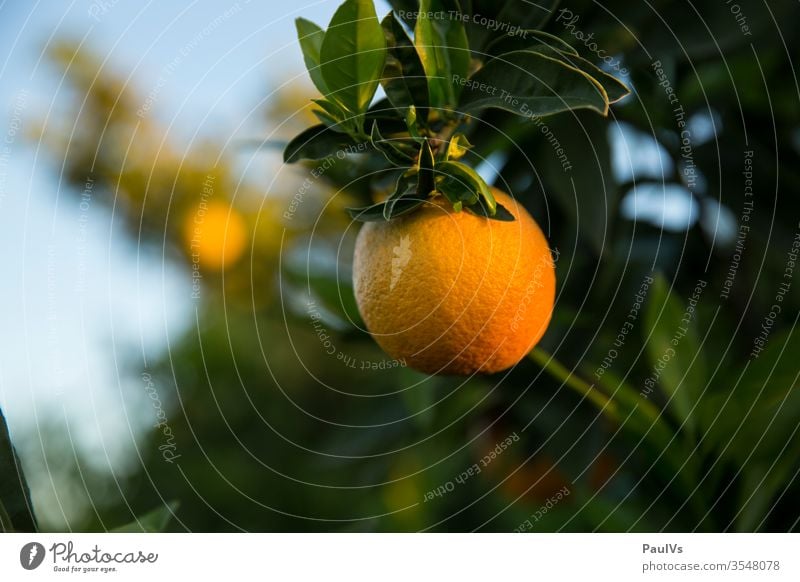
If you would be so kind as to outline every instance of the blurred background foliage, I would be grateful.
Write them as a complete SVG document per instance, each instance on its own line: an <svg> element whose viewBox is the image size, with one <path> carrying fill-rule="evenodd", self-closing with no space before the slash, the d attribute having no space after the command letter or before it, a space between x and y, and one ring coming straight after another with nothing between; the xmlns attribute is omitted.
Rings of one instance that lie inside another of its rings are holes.
<svg viewBox="0 0 800 582"><path fill-rule="evenodd" d="M201 286L192 302L193 325L155 361L132 350L118 365L140 391L143 373L152 379L167 421L139 439L131 470L118 474L95 470L57 438L48 441L54 458L91 503L67 525L74 530L108 530L173 500L181 503L169 527L177 531L327 531L464 530L512 531L528 520L533 531L797 530L800 459L797 320L800 282L793 281L758 359L749 356L786 274L787 258L800 221L800 110L797 74L789 57L798 52L797 2L742 3L750 33L745 35L727 3L549 1L549 19L525 2L472 0L462 8L498 21L546 29L597 63L585 35L622 64L635 93L613 108L608 120L586 111L544 120L569 157L573 170L567 172L540 127L496 109L471 122L467 136L474 147L467 160L521 201L541 224L558 256L558 304L539 357L524 361L505 376L468 378L426 377L402 367L362 371L361 362L386 363L385 357L360 326L350 287L350 261L355 232L343 208L379 200L391 185L381 160L352 154L309 181L314 165L275 169L281 143L314 122L307 105L314 92L294 84L273 92L264 105L265 139L250 143L208 140L179 148L157 116L138 113L148 95L95 51L67 38L49 46L45 57L73 91L61 114L42 122L37 134L70 194L79 198L90 181L93 197L121 218L131 239ZM754 205L730 297L721 298L743 222L745 151L753 151ZM708 283L696 304L697 314L648 398L641 393L674 334L699 280ZM687 119L697 183L690 183L675 114L652 64L659 60ZM614 344L647 277L654 278L633 329L621 347ZM518 440L472 477L454 481L514 433ZM490 32L475 24L467 28L472 48L478 52ZM599 379L594 373L614 348L616 356ZM393 1L395 9L415 10L414 1ZM570 494L554 504L550 500L566 487ZM450 482L452 491L425 499Z"/></svg>

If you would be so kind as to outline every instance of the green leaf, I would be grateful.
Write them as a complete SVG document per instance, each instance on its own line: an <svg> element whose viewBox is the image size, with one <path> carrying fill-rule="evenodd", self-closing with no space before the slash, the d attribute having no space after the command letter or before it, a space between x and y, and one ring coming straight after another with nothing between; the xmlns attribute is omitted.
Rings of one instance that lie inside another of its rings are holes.
<svg viewBox="0 0 800 582"><path fill-rule="evenodd" d="M388 98L394 107L401 109L414 105L420 108L428 108L428 87L426 74L413 43L409 38L401 24L391 12L383 19L382 24L386 39L387 47L387 58L381 83Z"/></svg>
<svg viewBox="0 0 800 582"><path fill-rule="evenodd" d="M454 11L461 12L457 0L421 0L415 28L415 45L421 62L428 79L429 101L432 108L454 108L458 102L458 97L463 86L461 82L468 74L470 59L469 45L462 21L448 16Z"/></svg>
<svg viewBox="0 0 800 582"><path fill-rule="evenodd" d="M574 56L579 56L578 52L569 44L558 37L542 31L536 30L524 30L519 33L500 36L491 41L487 46L486 52L490 55L498 55L510 52L522 50L536 50L536 47L544 46L554 51L557 51Z"/></svg>
<svg viewBox="0 0 800 582"><path fill-rule="evenodd" d="M114 529L110 532L117 533L155 533L164 532L171 519L179 507L179 502L173 500L164 506L153 510L139 517L132 522Z"/></svg>
<svg viewBox="0 0 800 582"><path fill-rule="evenodd" d="M695 330L696 313L686 311L690 308L675 294L670 292L669 284L659 272L654 278L647 304L644 310L644 325L643 330L650 362L650 373L649 378L659 385L669 398L668 406L675 418L686 426L690 432L695 428L697 414L691 414L694 406L706 385L706 377L700 343Z"/></svg>
<svg viewBox="0 0 800 582"><path fill-rule="evenodd" d="M488 215L492 217L496 216L497 204L489 187L480 175L472 168L460 162L454 161L443 161L436 165L437 173L456 181L466 193L474 194L477 198L476 202L481 201Z"/></svg>
<svg viewBox="0 0 800 582"><path fill-rule="evenodd" d="M630 94L630 89L620 80L614 76L604 71L588 60L577 55L566 54L561 52L562 59L570 65L582 71L593 78L603 89L606 93L608 102L612 104L617 102Z"/></svg>
<svg viewBox="0 0 800 582"><path fill-rule="evenodd" d="M313 110L313 112L320 121L334 131L341 133L351 134L356 130L355 126L354 119L350 114L342 110L340 106L334 102L326 99L312 99L313 103L320 107L320 110Z"/></svg>
<svg viewBox="0 0 800 582"><path fill-rule="evenodd" d="M521 149L531 155L530 150L535 150L535 157L544 179L544 188L539 195L546 196L557 204L566 220L563 226L564 231L571 230L569 236L576 237L598 256L608 255L611 251L610 246L611 233L619 214L619 203L621 192L613 177L609 133L609 125L605 119L589 111L578 111L573 115L563 115L550 118L541 127L541 134L548 138L529 137L530 141L522 144ZM620 129L616 126L610 126L614 132ZM509 163L519 163L519 157Z"/></svg>
<svg viewBox="0 0 800 582"><path fill-rule="evenodd" d="M28 487L21 464L11 440L5 418L0 409L0 505L3 514L0 520L5 531L12 529L18 532L37 532L37 525Z"/></svg>
<svg viewBox="0 0 800 582"><path fill-rule="evenodd" d="M398 167L410 167L414 161L415 155L414 156L415 149L408 140L403 140L402 138L392 139L385 139L380 133L377 122L373 122L372 128L370 134L370 139L373 146L380 151L389 162Z"/></svg>
<svg viewBox="0 0 800 582"><path fill-rule="evenodd" d="M386 45L383 30L378 22L372 0L346 0L335 12L322 43L320 53L322 75L329 90L328 97L335 100L346 109L356 114L361 114L367 110L378 86L383 69L386 53Z"/></svg>
<svg viewBox="0 0 800 582"><path fill-rule="evenodd" d="M436 177L436 190L446 197L456 211L460 211L464 205L470 206L478 203L479 199L478 195L474 192L465 188L462 182L450 176L440 175Z"/></svg>
<svg viewBox="0 0 800 582"><path fill-rule="evenodd" d="M403 21L409 28L414 29L415 17L419 8L419 0L388 0L388 3L397 15L399 19Z"/></svg>
<svg viewBox="0 0 800 582"><path fill-rule="evenodd" d="M366 122L370 123L374 121L378 123L381 133L385 135L395 133L401 133L407 131L406 125L401 111L397 110L388 99L384 98L371 105L364 117Z"/></svg>
<svg viewBox="0 0 800 582"><path fill-rule="evenodd" d="M423 143L419 153L417 184L416 195L421 199L427 199L435 189L434 160L433 153L427 138Z"/></svg>
<svg viewBox="0 0 800 582"><path fill-rule="evenodd" d="M405 121L406 127L412 137L418 141L422 141L422 137L419 132L417 126L417 114L415 106L411 105L408 109L406 114Z"/></svg>
<svg viewBox="0 0 800 582"><path fill-rule="evenodd" d="M325 34L324 30L314 23L303 18L297 18L295 21L299 42L303 55L305 64L311 79L316 88L324 95L328 94L328 88L322 76L320 65L320 51Z"/></svg>
<svg viewBox="0 0 800 582"><path fill-rule="evenodd" d="M426 199L417 196L417 178L416 174L412 174L407 172L399 176L397 180L394 193L386 200L383 211L384 218L389 221L394 215L394 211L398 202L402 200L422 200Z"/></svg>
<svg viewBox="0 0 800 582"><path fill-rule="evenodd" d="M500 3L500 10L497 17L498 22L507 22L512 23L519 22L523 29L543 29L547 23L554 15L561 0L538 0L535 2L527 2L523 4L519 4L514 2L508 2ZM522 13L520 18L515 15Z"/></svg>
<svg viewBox="0 0 800 582"><path fill-rule="evenodd" d="M355 146L358 142L347 134L339 133L332 130L325 125L317 125L303 131L289 142L284 150L284 163L294 163L301 160L320 160L331 156L345 148Z"/></svg>
<svg viewBox="0 0 800 582"><path fill-rule="evenodd" d="M533 2L510 1L500 2L493 0L463 0L462 5L467 13L471 13L475 17L465 24L472 49L476 58L483 58L486 54L488 45L500 35L520 35L533 29L538 30L543 29L545 23L556 11L555 9L560 0L537 0ZM490 22L498 28L487 26Z"/></svg>
<svg viewBox="0 0 800 582"><path fill-rule="evenodd" d="M384 202L361 208L348 208L347 211L352 219L362 222L385 222L387 219L384 214L384 209L387 203ZM412 198L404 198L396 201L393 205L390 219L412 212L425 203L425 199Z"/></svg>
<svg viewBox="0 0 800 582"><path fill-rule="evenodd" d="M488 62L467 83L461 98L460 109L473 114L490 107L502 109L527 118L549 115L573 109L589 108L605 116L608 110L608 98L600 84L589 75L557 58L530 51L516 51L499 56Z"/></svg>
<svg viewBox="0 0 800 582"><path fill-rule="evenodd" d="M484 200L479 199L478 203L467 207L467 210L478 216L490 219L501 221L511 222L516 220L513 214L500 203L495 203L495 210L494 214L490 214L487 206Z"/></svg>

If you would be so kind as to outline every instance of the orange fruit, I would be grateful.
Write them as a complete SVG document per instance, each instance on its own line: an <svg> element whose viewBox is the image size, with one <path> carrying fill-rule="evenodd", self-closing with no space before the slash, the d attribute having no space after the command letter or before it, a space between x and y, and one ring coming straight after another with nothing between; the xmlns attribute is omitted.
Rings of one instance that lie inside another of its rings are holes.
<svg viewBox="0 0 800 582"><path fill-rule="evenodd" d="M431 374L452 374L493 373L512 367L529 352L544 334L552 314L555 292L554 262L545 237L537 224L525 209L507 194L493 188L495 199L517 218L511 222L492 220L464 211L456 212L442 196L434 197L416 212L385 222L366 222L357 236L354 261L354 289L359 311L371 335L390 356L417 370Z"/></svg>
<svg viewBox="0 0 800 582"><path fill-rule="evenodd" d="M238 211L226 203L217 201L198 204L186 217L184 224L184 236L192 263L209 270L221 270L231 266L241 258L247 243L247 229L244 219Z"/></svg>

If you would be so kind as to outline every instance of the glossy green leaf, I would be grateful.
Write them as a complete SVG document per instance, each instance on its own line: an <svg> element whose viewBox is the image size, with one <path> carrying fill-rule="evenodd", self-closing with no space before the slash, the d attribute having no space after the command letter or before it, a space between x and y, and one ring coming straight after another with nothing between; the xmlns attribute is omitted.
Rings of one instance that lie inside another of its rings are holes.
<svg viewBox="0 0 800 582"><path fill-rule="evenodd" d="M651 286L643 317L644 322L643 331L649 358L649 379L655 382L664 392L668 399L668 407L678 421L691 431L696 423L697 413L691 413L700 395L706 387L706 376L703 357L696 331L696 314L692 305L688 305L669 289L669 284L662 274L657 274Z"/></svg>
<svg viewBox="0 0 800 582"><path fill-rule="evenodd" d="M305 130L291 140L284 150L284 163L292 163L302 160L317 160L326 158L345 148L351 147L357 144L356 140L345 134L333 131L325 125L317 125Z"/></svg>
<svg viewBox="0 0 800 582"><path fill-rule="evenodd" d="M567 64L560 59L529 51L516 51L504 54L488 62L469 80L462 95L459 109L473 114L490 107L502 109L527 118L549 115L573 109L591 109L603 115L608 113L608 101L605 92L596 80L584 72Z"/></svg>
<svg viewBox="0 0 800 582"><path fill-rule="evenodd" d="M405 140L401 139L386 139L381 134L377 122L373 122L370 134L370 140L373 146L380 151L389 162L398 167L410 167L413 163L415 157L414 153L415 149L412 144L410 138Z"/></svg>
<svg viewBox="0 0 800 582"><path fill-rule="evenodd" d="M417 194L418 174L408 172L401 175L397 181L394 193L386 200L383 211L384 219L389 220L395 216L395 208L403 208L403 205L411 201L425 200L428 197L420 198ZM399 202L401 206L398 207Z"/></svg>
<svg viewBox="0 0 800 582"><path fill-rule="evenodd" d="M12 529L18 532L33 532L37 530L37 525L26 479L19 459L12 443L4 415L0 412L0 499L2 528L6 531Z"/></svg>
<svg viewBox="0 0 800 582"><path fill-rule="evenodd" d="M392 13L383 18L382 24L387 44L387 58L381 83L388 98L396 108L403 109L412 105L425 109L428 105L428 86L425 72L415 47L402 25Z"/></svg>
<svg viewBox="0 0 800 582"><path fill-rule="evenodd" d="M625 97L630 94L630 89L620 80L616 77L604 71L600 68L590 61L582 57L561 52L561 57L565 62L591 76L594 80L600 84L607 95L608 101L611 104L618 102Z"/></svg>
<svg viewBox="0 0 800 582"><path fill-rule="evenodd" d="M463 85L461 81L466 78L469 69L470 59L469 45L463 23L460 19L449 17L450 12L461 11L457 0L421 0L415 28L415 45L428 80L429 100L431 106L435 108L455 107Z"/></svg>
<svg viewBox="0 0 800 582"><path fill-rule="evenodd" d="M387 220L384 214L384 210L387 203L385 202L361 208L348 208L347 211L352 219L362 222L383 222ZM414 211L426 202L424 199L412 198L404 198L397 201L393 204L390 219L392 219Z"/></svg>
<svg viewBox="0 0 800 582"><path fill-rule="evenodd" d="M320 53L322 75L329 90L328 97L335 100L346 109L357 114L366 112L377 88L383 71L386 53L386 45L383 30L378 22L372 0L346 0L335 12L322 43Z"/></svg>
<svg viewBox="0 0 800 582"><path fill-rule="evenodd" d="M488 44L486 52L490 55L497 55L520 50L535 50L539 46L544 46L555 51L558 51L575 56L579 56L577 50L565 41L558 37L542 31L536 30L525 30L518 33L499 36L494 39Z"/></svg>
<svg viewBox="0 0 800 582"><path fill-rule="evenodd" d="M153 510L139 517L133 521L110 531L114 533L155 533L164 532L179 506L178 501L172 501L166 505Z"/></svg>
<svg viewBox="0 0 800 582"><path fill-rule="evenodd" d="M312 111L320 121L334 131L341 133L351 133L354 129L354 124L352 116L348 113L342 110L340 106L334 102L326 99L315 99L311 101L321 109Z"/></svg>
<svg viewBox="0 0 800 582"><path fill-rule="evenodd" d="M488 215L494 217L496 213L497 204L490 188L479 174L472 168L460 162L454 161L444 161L437 164L436 169L437 172L459 183L464 190L475 195L482 203Z"/></svg>
<svg viewBox="0 0 800 582"><path fill-rule="evenodd" d="M420 134L417 125L417 114L415 106L411 105L407 110L405 120L406 127L411 136L420 142L423 139Z"/></svg>
<svg viewBox="0 0 800 582"><path fill-rule="evenodd" d="M295 21L299 42L303 55L305 64L311 79L316 88L324 95L328 94L328 89L321 72L320 65L320 51L325 34L324 30L314 23L303 18L297 18Z"/></svg>

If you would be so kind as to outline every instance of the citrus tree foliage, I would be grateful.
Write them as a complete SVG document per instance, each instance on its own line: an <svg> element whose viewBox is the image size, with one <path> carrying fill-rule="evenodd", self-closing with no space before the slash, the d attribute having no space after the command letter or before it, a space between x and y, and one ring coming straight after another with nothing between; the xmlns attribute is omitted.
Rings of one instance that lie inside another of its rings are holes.
<svg viewBox="0 0 800 582"><path fill-rule="evenodd" d="M245 255L221 272L204 271L197 323L150 372L161 390L181 456L177 465L163 461L156 429L140 447L141 469L119 483L125 495L99 507L106 523L122 524L173 498L181 503L172 527L205 530L430 530L643 531L797 530L800 461L797 310L798 167L798 80L788 55L798 54L797 7L790 2L748 6L746 30L725 2L526 2L470 0L392 0L393 13L380 16L368 0L346 0L325 28L300 17L296 32L315 93L272 105L272 121L292 116L296 124L281 147L291 171L269 194L239 178L231 152L211 143L179 153L156 121L135 115L143 96L111 75L91 54L65 44L49 55L76 90L77 138L48 125L41 135L77 193L91 174L105 203L123 217L134 240L163 250L168 261L192 269L181 223L195 206L207 178L249 226ZM495 220L509 219L491 195L485 177L525 205L542 225L555 253L559 286L555 314L541 347L504 377L427 378L400 366L387 366L353 309L346 249L357 220L389 220L418 208L431 195L445 196L455 209ZM697 219L674 229L624 210L635 194L687 191ZM0 520L31 529L22 479L3 492ZM636 168L620 167L620 146L635 158L643 142L655 140L659 155ZM300 206L291 202L306 176L332 159ZM360 366L385 363L378 377ZM84 486L101 491L109 482L100 478ZM131 374L142 365L130 354ZM80 526L99 528L94 516ZM725 215L733 231L724 236Z"/></svg>

